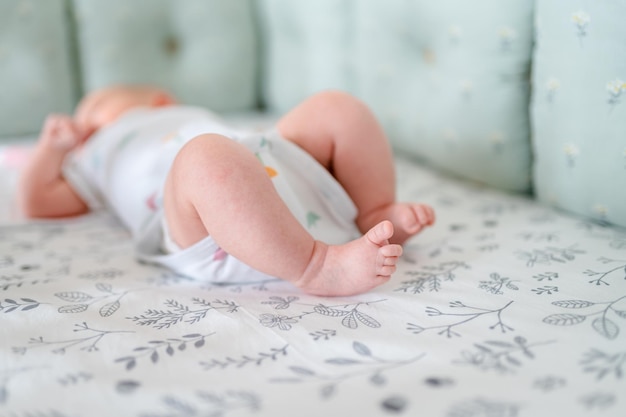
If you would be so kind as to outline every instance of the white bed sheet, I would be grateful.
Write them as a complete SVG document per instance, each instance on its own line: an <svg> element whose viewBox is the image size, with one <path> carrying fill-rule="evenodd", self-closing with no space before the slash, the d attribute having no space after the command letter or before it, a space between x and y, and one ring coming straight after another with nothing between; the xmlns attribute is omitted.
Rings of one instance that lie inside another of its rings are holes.
<svg viewBox="0 0 626 417"><path fill-rule="evenodd" d="M64 221L22 223L14 217L3 200L3 224L0 228L0 416L20 417L33 416L290 416L397 415L463 417L555 416L625 416L626 402L626 232L569 216L524 199L453 180L398 158L399 197L427 202L437 208L437 224L408 243L398 272L389 283L366 294L347 298L322 298L305 295L286 283L276 280L244 285L215 286L135 262L128 234L113 217L101 213Z"/></svg>

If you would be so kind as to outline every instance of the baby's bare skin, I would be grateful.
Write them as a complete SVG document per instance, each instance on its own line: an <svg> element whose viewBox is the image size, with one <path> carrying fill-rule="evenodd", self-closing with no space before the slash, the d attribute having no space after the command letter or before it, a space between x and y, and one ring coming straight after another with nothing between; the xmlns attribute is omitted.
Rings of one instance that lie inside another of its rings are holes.
<svg viewBox="0 0 626 417"><path fill-rule="evenodd" d="M362 237L342 245L328 245L313 238L291 213L278 194L259 160L244 146L221 135L207 134L193 139L184 146L176 157L165 184L164 205L171 236L181 247L187 247L210 235L225 252L259 271L291 282L308 293L328 296L351 295L367 291L388 281L395 269L402 250L402 246L388 242L394 232L394 225L388 220L381 221L368 230Z"/></svg>
<svg viewBox="0 0 626 417"><path fill-rule="evenodd" d="M53 114L48 116L45 122L31 160L22 173L19 184L18 202L23 213L29 217L45 217L49 218L64 217L83 214L88 211L88 207L64 179L61 174L61 168L66 155L73 149L81 143L82 139L72 117L59 114Z"/></svg>
<svg viewBox="0 0 626 417"><path fill-rule="evenodd" d="M348 296L368 291L388 281L396 269L396 265L402 253L402 246L395 244L390 244L389 240L394 233L393 226L390 221L383 221L375 226L360 238L343 245L332 246L316 241L312 256L304 272L294 283L308 293L318 295Z"/></svg>
<svg viewBox="0 0 626 417"><path fill-rule="evenodd" d="M388 220L393 224L394 228L393 236L389 238L391 243L403 244L409 239L420 232L424 228L433 224L435 220L434 210L428 205L417 203L393 203L372 212L362 222L366 224L376 223L383 220Z"/></svg>
<svg viewBox="0 0 626 417"><path fill-rule="evenodd" d="M391 152L383 132L367 108L357 100L343 93L328 92L316 95L286 115L277 126L283 136L308 152L333 174L351 197L358 209L356 223L363 236L344 245L330 245L316 240L299 224L277 193L257 158L241 144L219 135L201 135L187 143L178 154L168 175L164 192L164 209L172 240L184 249L209 235L222 249L257 270L290 281L307 293L328 296L343 296L361 293L387 282L395 271L402 249L401 245L435 221L434 211L429 205L395 201L395 177ZM173 104L174 100L161 90L148 87L136 88L114 87L87 96L80 104L74 116L51 115L45 124L32 160L20 180L21 205L25 214L32 217L61 217L87 213L88 206L63 178L61 171L64 157L101 127L113 121L127 110L139 106L154 107Z"/></svg>

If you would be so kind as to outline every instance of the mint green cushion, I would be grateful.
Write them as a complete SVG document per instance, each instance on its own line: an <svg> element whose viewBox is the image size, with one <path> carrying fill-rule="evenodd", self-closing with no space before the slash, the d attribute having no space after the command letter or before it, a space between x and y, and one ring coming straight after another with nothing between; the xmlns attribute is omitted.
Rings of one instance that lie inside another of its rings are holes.
<svg viewBox="0 0 626 417"><path fill-rule="evenodd" d="M534 57L532 115L535 159L534 176L536 194L541 201L590 217L626 226L626 26L623 21L626 14L626 1L585 2L583 7L566 0L539 0L537 4L537 39Z"/></svg>
<svg viewBox="0 0 626 417"><path fill-rule="evenodd" d="M418 158L444 170L507 190L529 191L531 174L528 107L529 103L529 75L532 39L533 3L527 0L482 0L479 5L463 0L359 0L299 2L288 0L262 0L260 4L266 54L264 99L270 108L283 112L314 92L327 88L337 88L349 91L366 101L375 111L390 137L397 152Z"/></svg>
<svg viewBox="0 0 626 417"><path fill-rule="evenodd" d="M72 64L68 36L69 22L63 0L28 1L10 0L1 0L0 5L0 137L34 134L39 130L46 115L51 112L71 112L78 94L74 83L75 73Z"/></svg>
<svg viewBox="0 0 626 417"><path fill-rule="evenodd" d="M73 0L76 14L79 45L82 64L84 89L88 91L114 83L152 83L170 89L183 103L206 106L216 111L245 110L257 105L257 43L252 0Z"/></svg>

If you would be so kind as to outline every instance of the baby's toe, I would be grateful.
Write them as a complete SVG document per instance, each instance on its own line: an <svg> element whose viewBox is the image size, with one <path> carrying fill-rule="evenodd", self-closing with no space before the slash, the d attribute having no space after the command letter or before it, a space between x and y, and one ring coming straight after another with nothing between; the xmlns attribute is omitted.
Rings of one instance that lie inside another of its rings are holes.
<svg viewBox="0 0 626 417"><path fill-rule="evenodd" d="M398 258L396 257L385 257L383 261L383 266L389 266L396 265L398 261Z"/></svg>
<svg viewBox="0 0 626 417"><path fill-rule="evenodd" d="M434 222L434 210L430 206L422 204L414 206L414 210L417 221L421 226L430 225Z"/></svg>
<svg viewBox="0 0 626 417"><path fill-rule="evenodd" d="M425 219L425 223L423 223L427 225L431 225L433 224L435 219L435 215L434 211L432 207L428 205L422 205L423 214Z"/></svg>
<svg viewBox="0 0 626 417"><path fill-rule="evenodd" d="M388 221L382 221L370 229L366 234L366 238L371 242L378 246L387 244L389 239L393 234L393 224Z"/></svg>
<svg viewBox="0 0 626 417"><path fill-rule="evenodd" d="M403 251L403 249L401 245L394 244L391 244L383 246L379 249L379 254L386 258L396 258L396 259L402 255Z"/></svg>
<svg viewBox="0 0 626 417"><path fill-rule="evenodd" d="M379 270L377 275L380 276L389 277L395 273L396 269L396 265L392 265L390 266L384 266Z"/></svg>

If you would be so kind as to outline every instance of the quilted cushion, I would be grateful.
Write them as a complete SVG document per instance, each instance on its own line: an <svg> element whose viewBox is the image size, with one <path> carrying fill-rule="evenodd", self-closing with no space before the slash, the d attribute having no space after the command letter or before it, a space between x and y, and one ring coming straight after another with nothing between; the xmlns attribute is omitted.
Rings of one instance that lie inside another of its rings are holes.
<svg viewBox="0 0 626 417"><path fill-rule="evenodd" d="M626 2L585 2L583 8L566 0L539 0L537 4L537 44L534 58L532 116L534 131L534 148L536 159L534 178L537 196L541 201L601 220L626 226L626 27L622 18L626 13Z"/></svg>
<svg viewBox="0 0 626 417"><path fill-rule="evenodd" d="M74 0L77 22L79 46L82 63L84 90L90 90L113 83L153 83L167 88L175 94L180 101L190 104L206 106L217 111L242 110L254 107L257 103L257 46L255 34L254 9L250 0Z"/></svg>
<svg viewBox="0 0 626 417"><path fill-rule="evenodd" d="M38 131L46 115L51 112L71 112L78 93L74 82L75 74L72 63L67 30L70 25L63 0L51 0L35 2L28 0L1 0L0 8L0 137L32 134Z"/></svg>
<svg viewBox="0 0 626 417"><path fill-rule="evenodd" d="M365 100L376 112L398 152L413 156L452 173L508 190L527 191L530 186L531 169L529 131L529 73L532 41L533 3L527 0L482 0L478 10L475 3L462 0L443 0L435 2L427 0L317 0L313 2L294 2L290 0L263 0L260 5L264 33L267 39L264 98L269 107L284 112L310 94L325 88L337 88L349 91Z"/></svg>

